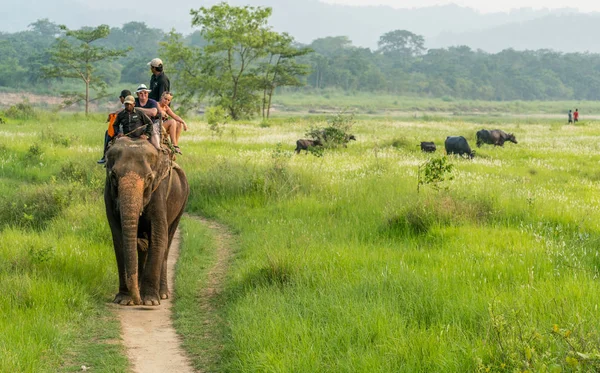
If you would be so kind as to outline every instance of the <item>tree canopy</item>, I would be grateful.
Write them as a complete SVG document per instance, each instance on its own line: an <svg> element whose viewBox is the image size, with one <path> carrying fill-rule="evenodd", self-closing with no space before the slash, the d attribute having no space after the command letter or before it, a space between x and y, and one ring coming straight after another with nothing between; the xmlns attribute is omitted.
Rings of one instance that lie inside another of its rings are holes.
<svg viewBox="0 0 600 373"><path fill-rule="evenodd" d="M121 85L113 90L133 88L142 82L148 84L150 75L146 63L158 55L166 62L165 68L172 81L178 104L184 103L188 107L197 106L200 100L209 99L212 104L233 108L237 117L260 112L267 116L271 95L286 89L303 89L363 91L445 98L495 100L596 100L600 94L600 55L592 53L564 53L546 49L522 51L507 49L497 53L489 53L463 46L427 50L423 48L423 38L406 30L392 30L380 36L378 50L356 47L347 36L329 36L316 39L307 45L298 45L291 36L275 32L268 25L270 10L266 8L241 8L220 4L215 7L195 9L192 14L197 30L185 37L174 30L168 33L147 27L143 22L130 22L119 28L112 28L107 36L93 41L93 46L116 50L132 47L129 53L92 64L99 79L112 86ZM27 31L0 34L0 87L50 93L64 77L57 77L51 81L42 79L42 73L51 64L52 52L58 47L57 40L64 39L76 45L82 43L46 18L32 23ZM245 28L244 33L238 34L239 27Z"/></svg>
<svg viewBox="0 0 600 373"><path fill-rule="evenodd" d="M105 25L101 25L95 28L83 28L79 30L69 30L66 26L61 25L60 30L64 31L65 35L57 39L55 44L49 49L50 59L50 64L42 67L43 76L47 78L57 78L78 79L83 81L85 85L85 94L82 98L80 93L70 93L69 104L75 100L81 99L85 100L85 114L89 113L90 88L104 91L105 83L101 78L99 74L96 74L98 67L97 63L109 59L113 59L116 57L124 56L128 50L113 50L98 46L92 45L95 41L106 37L110 32L109 26Z"/></svg>

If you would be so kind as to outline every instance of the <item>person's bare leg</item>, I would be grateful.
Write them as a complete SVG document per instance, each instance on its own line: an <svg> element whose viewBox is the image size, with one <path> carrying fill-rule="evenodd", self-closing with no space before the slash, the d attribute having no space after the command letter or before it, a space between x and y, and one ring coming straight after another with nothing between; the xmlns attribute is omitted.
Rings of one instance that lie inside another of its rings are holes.
<svg viewBox="0 0 600 373"><path fill-rule="evenodd" d="M183 124L178 122L176 122L174 127L175 127L176 136L175 134L176 140L176 144L178 144L178 141L182 132L183 128Z"/></svg>
<svg viewBox="0 0 600 373"><path fill-rule="evenodd" d="M169 120L163 123L163 125L165 129L169 135L171 142L174 146L177 146L177 140L176 131L177 123L173 119L169 119Z"/></svg>

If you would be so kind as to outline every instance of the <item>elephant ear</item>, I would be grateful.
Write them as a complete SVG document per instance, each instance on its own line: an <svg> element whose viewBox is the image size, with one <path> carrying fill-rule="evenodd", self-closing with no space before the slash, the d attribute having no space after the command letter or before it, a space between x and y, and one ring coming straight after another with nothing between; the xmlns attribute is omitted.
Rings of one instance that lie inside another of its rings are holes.
<svg viewBox="0 0 600 373"><path fill-rule="evenodd" d="M171 161L168 155L160 151L158 157L156 164L156 166L153 170L153 174L154 178L152 186L153 191L157 189L160 184L164 179L168 177L171 167Z"/></svg>

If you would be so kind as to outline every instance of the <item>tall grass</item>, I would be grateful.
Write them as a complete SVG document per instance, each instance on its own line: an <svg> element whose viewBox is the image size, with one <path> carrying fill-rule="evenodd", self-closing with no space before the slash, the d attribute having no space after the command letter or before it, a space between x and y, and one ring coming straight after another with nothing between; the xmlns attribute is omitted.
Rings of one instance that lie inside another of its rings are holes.
<svg viewBox="0 0 600 373"><path fill-rule="evenodd" d="M117 339L119 335L118 326L106 306L112 293L116 291L116 269L101 199L102 169L93 164L100 140L87 126L96 122L67 116L44 119L45 115L40 112L38 120L10 120L1 128L4 134L0 140L0 225L2 239L0 243L0 286L3 290L0 307L0 372L48 372L81 370L82 365L98 371L124 371L127 363Z"/></svg>
<svg viewBox="0 0 600 373"><path fill-rule="evenodd" d="M214 217L230 225L239 235L241 249L228 282L225 307L230 335L225 345L223 370L234 372L267 371L403 372L526 371L595 371L599 369L598 348L599 260L595 248L599 239L596 167L600 160L594 139L598 134L596 127L521 123L516 118L500 126L516 134L519 145L509 144L502 148L482 147L473 161L450 158L455 167L455 179L447 183L448 191L425 190L417 194L417 167L430 156L417 151L419 140L434 140L440 148L446 135L463 134L474 144L474 134L484 123L444 120L426 122L379 119L358 122L354 127L359 141L345 149L327 152L323 158L301 155L278 161L278 143L284 142L289 150L309 125L308 121L277 123L269 128L273 135L265 136L262 128L241 127L238 136L186 141L189 155L181 161L190 176L192 191L190 210ZM286 177L269 178L276 172Z"/></svg>
<svg viewBox="0 0 600 373"><path fill-rule="evenodd" d="M198 296L214 259L214 234L191 219L184 219L182 255L175 290L176 324L196 365L212 372L332 372L599 371L600 258L597 249L600 240L598 127L587 123L574 126L515 117L433 118L404 120L386 116L359 119L352 129L358 140L341 149L325 151L323 157L293 154L294 143L324 117L276 117L265 126L257 122L227 124L218 138L205 123L194 123L180 142L185 155L177 160L187 172L192 191L187 212L209 216L227 225L237 237L235 253L223 292L213 305L223 322L206 334L206 314L198 308ZM1 128L5 135L0 142L0 230L0 280L5 296L0 299L0 371L74 371L83 364L97 371L124 371L127 365L115 332L118 328L105 306L117 288L116 269L101 197L103 169L93 163L100 155L105 126L102 117L52 116L45 120L11 120ZM418 167L433 156L419 152L419 141L434 141L440 150L447 135L463 135L474 145L476 131L490 124L516 134L519 143L500 147L483 146L472 161L450 156L455 175L439 192L425 185L417 193Z"/></svg>

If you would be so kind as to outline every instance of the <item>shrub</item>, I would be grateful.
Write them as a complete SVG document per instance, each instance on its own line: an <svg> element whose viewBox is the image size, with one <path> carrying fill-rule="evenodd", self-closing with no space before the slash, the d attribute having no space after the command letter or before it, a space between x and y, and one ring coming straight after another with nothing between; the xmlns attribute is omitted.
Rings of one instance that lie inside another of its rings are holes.
<svg viewBox="0 0 600 373"><path fill-rule="evenodd" d="M64 180L71 182L78 182L87 185L97 184L95 179L97 179L92 171L89 166L84 163L80 163L69 161L61 166L61 170L59 171L58 178Z"/></svg>
<svg viewBox="0 0 600 373"><path fill-rule="evenodd" d="M454 177L451 173L453 169L453 164L449 163L447 156L442 156L440 157L432 158L420 165L418 169L418 179L417 192L419 192L421 185L430 185L434 190L448 189L441 184L447 180L453 180Z"/></svg>
<svg viewBox="0 0 600 373"><path fill-rule="evenodd" d="M10 107L5 112L5 116L9 118L25 120L30 119L36 119L37 115L32 105L27 101L14 105Z"/></svg>
<svg viewBox="0 0 600 373"><path fill-rule="evenodd" d="M416 200L412 203L405 206L396 213L387 219L384 230L391 234L399 236L406 234L423 234L429 232L432 227L437 226L452 226L467 223L480 223L492 217L493 206L488 200L471 200L461 199L448 195L434 195L429 198Z"/></svg>
<svg viewBox="0 0 600 373"><path fill-rule="evenodd" d="M327 119L328 127L313 127L312 125L306 135L314 140L320 140L324 148L336 148L347 143L352 135L350 132L353 124L354 124L354 113L347 114L343 111L338 113L334 116Z"/></svg>
<svg viewBox="0 0 600 373"><path fill-rule="evenodd" d="M410 142L404 137L401 137L397 138L393 138L390 145L395 148L407 148L412 146Z"/></svg>
<svg viewBox="0 0 600 373"><path fill-rule="evenodd" d="M228 116L225 111L225 109L221 106L213 106L206 109L205 117L210 129L214 136L218 136L220 137L223 133L223 127L227 120Z"/></svg>
<svg viewBox="0 0 600 373"><path fill-rule="evenodd" d="M287 197L295 191L298 187L295 179L288 169L288 164L294 152L283 150L282 144L278 143L276 147L272 152L271 155L273 162L271 167L266 170L262 187L262 190L266 198L277 199Z"/></svg>
<svg viewBox="0 0 600 373"><path fill-rule="evenodd" d="M42 160L43 151L40 145L36 143L35 143L31 145L30 146L24 157L25 161L31 163L38 163Z"/></svg>
<svg viewBox="0 0 600 373"><path fill-rule="evenodd" d="M56 216L71 203L70 193L65 188L52 188L46 185L33 190L21 192L18 196L13 196L0 201L0 225L8 225L31 229L43 229L50 220Z"/></svg>
<svg viewBox="0 0 600 373"><path fill-rule="evenodd" d="M51 127L41 131L41 137L42 141L50 140L54 145L59 145L65 147L69 147L73 141L74 138L71 136L67 136L56 133Z"/></svg>

